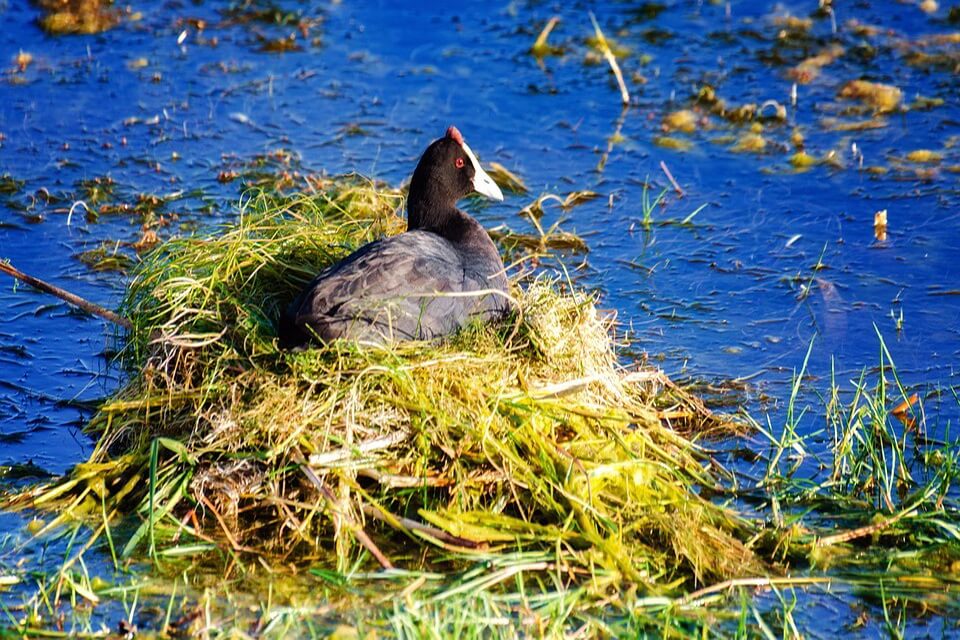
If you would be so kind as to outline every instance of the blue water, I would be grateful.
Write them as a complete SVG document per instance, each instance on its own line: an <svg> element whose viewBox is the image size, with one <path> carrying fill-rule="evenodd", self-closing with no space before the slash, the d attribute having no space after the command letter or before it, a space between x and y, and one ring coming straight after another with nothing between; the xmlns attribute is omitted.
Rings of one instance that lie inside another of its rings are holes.
<svg viewBox="0 0 960 640"><path fill-rule="evenodd" d="M787 68L832 42L830 20L817 20L808 39L780 39L776 16L808 14L815 2L668 2L653 19L636 3L469 3L448 10L443 3L286 3L285 9L313 21L306 37L297 31L298 52L263 53L260 38L281 38L298 29L287 25L230 23L219 10L228 3L132 4L143 16L97 36L49 37L39 30L33 4L0 0L0 173L24 182L19 192L0 196L0 255L23 270L107 306L117 305L126 281L121 273L91 271L75 258L82 250L138 240L142 221L137 215L102 215L93 222L70 204L85 197L79 181L109 176L115 184L112 202L134 203L139 193L169 197L162 213L199 227L233 216L240 182L218 182L218 174L278 148L293 152L295 171L358 172L398 184L408 177L423 147L455 123L484 162L498 161L523 177L531 192L474 210L484 224L533 232L519 210L539 194L591 189L602 196L566 212L548 204L545 222L582 235L591 247L579 275L635 338L634 348L675 376L742 390L735 398L778 425L792 378L813 339L808 392L825 392L832 362L841 383L879 362L877 330L884 338L907 386L955 388L960 347L960 174L948 168L960 165L960 76L950 69L907 66L904 53L917 39L960 29L945 22L948 6L929 16L916 6L884 0L837 7L838 39L850 53L800 88L792 106ZM89 413L82 406L115 390L123 374L109 366L113 329L44 295L3 279L0 288L0 464L34 464L59 474L88 455L93 443L79 431ZM684 137L695 145L684 153L655 146L664 114L683 107L705 82L731 105L775 101L787 107L787 122L765 128L771 143L764 154L734 153L729 146L744 129L713 117L712 127ZM848 132L825 130L824 118L867 119L844 111L857 104L835 98L842 83L860 77L899 86L908 105L919 96L944 100L940 107L887 116L885 128ZM621 61L633 96L626 112L606 64L584 64L592 8L606 33L633 51ZM681 220L705 203L690 225L641 225L644 182L654 196L669 185L659 163L664 162L685 193L654 212L654 223ZM808 152L820 158L833 150L845 168L822 166L795 173L787 162L790 132L801 129ZM550 41L568 52L538 61L527 53L542 25L553 14L562 18ZM902 157L919 148L943 153L940 165L907 164ZM845 25L852 18L890 31L871 40L852 34ZM888 210L890 234L884 243L874 239L874 212ZM957 420L956 402L936 406L935 429ZM865 165L889 168L883 176L859 170L852 144L862 151ZM14 71L19 50L34 56L24 72ZM620 132L601 172L596 169L616 131ZM162 239L182 230L176 223L158 230ZM20 520L0 520L16 537ZM803 428L822 428L815 411Z"/></svg>

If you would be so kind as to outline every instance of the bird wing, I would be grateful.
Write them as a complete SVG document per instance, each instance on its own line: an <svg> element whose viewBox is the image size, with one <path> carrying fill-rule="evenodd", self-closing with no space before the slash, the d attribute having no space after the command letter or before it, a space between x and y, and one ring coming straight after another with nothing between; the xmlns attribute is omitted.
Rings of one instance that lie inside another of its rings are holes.
<svg viewBox="0 0 960 640"><path fill-rule="evenodd" d="M318 275L295 305L294 320L297 325L325 340L340 338L379 340L427 339L454 331L462 322L469 306L463 299L448 294L463 292L464 270L459 255L448 242L434 234L414 231L366 245L340 262Z"/></svg>

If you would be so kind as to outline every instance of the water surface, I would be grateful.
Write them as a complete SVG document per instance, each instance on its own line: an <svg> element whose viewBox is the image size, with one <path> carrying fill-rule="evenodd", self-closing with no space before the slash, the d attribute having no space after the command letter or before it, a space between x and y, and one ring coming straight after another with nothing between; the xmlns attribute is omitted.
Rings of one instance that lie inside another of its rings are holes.
<svg viewBox="0 0 960 640"><path fill-rule="evenodd" d="M441 3L284 3L269 21L249 21L225 3L162 3L130 6L142 14L100 35L55 37L41 32L33 4L0 2L0 175L0 255L25 271L110 307L118 303L126 281L123 272L91 270L77 256L99 247L133 258L145 224L164 238L234 218L242 181L229 179L266 155L272 170L337 174L356 171L398 185L408 177L423 147L456 123L484 162L498 161L522 177L531 191L496 204L470 205L482 223L531 233L534 227L517 213L539 194L592 190L601 196L566 212L548 203L544 221L584 237L590 254L568 260L635 339L633 347L675 376L740 390L735 399L778 425L794 372L814 339L808 391L826 392L831 366L841 383L879 362L878 333L883 336L907 385L948 390L957 387L960 344L960 188L960 80L955 67L907 64L922 39L960 29L947 21L947 7L929 15L913 5L879 0L837 7L835 35L829 18L815 19L808 33L791 31L781 19L811 14L816 2L468 3L449 10ZM123 374L108 365L115 331L58 301L6 280L0 290L0 465L34 465L59 474L89 454L92 444L80 431L91 403L115 390ZM655 145L665 114L695 105L694 96L707 84L731 105L772 103L786 108L786 121L764 123L768 146L762 153L735 153L733 143L750 127L699 112L708 125L691 134L669 133L693 144L686 152ZM935 106L882 116L882 128L838 132L829 122L866 121L874 114L836 96L845 82L861 78L900 87L905 105L938 98ZM608 68L584 40L592 33L587 9L593 9L606 34L630 50L621 60L633 98L625 110ZM791 67L834 44L848 51L792 95ZM562 19L549 40L566 53L537 60L528 51L547 18ZM833 162L797 172L789 163L792 132L802 132L808 153ZM932 404L931 427L935 432L957 418L956 403ZM645 184L652 198L667 187L666 205L654 209L652 227L641 224ZM942 161L924 164L905 159L914 150L936 150ZM874 214L888 211L887 240L875 238ZM293 32L297 51L264 51ZM0 525L16 537L23 521L4 516ZM660 165L664 162L685 194L678 198ZM849 22L878 26L879 35L861 35ZM820 412L812 411L802 428L821 429ZM33 58L22 72L13 61L22 50ZM922 49L955 56L957 45ZM689 224L659 224L683 219L705 204ZM821 606L810 603L812 629ZM99 212L88 216L77 200Z"/></svg>

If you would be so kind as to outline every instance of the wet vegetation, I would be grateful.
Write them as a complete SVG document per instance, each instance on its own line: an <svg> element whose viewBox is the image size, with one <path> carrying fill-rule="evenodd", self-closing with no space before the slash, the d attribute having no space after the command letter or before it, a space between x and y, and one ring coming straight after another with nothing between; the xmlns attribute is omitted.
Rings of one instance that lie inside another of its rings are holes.
<svg viewBox="0 0 960 640"><path fill-rule="evenodd" d="M122 310L134 323L119 359L130 373L126 387L100 405L87 430L98 441L93 455L66 476L6 497L6 508L35 510L32 533L39 539L68 536L76 550L40 586L43 603L15 625L22 633L48 627L70 602L76 624L85 619L79 604L142 597L167 614L151 623L172 634L195 633L228 620L311 635L344 624L355 633L419 634L429 629L549 635L572 629L616 635L652 629L685 633L733 628L747 617L765 619L748 599L739 614L724 606L729 594L769 588L784 604L766 623L800 634L785 592L845 583L892 609L891 626L913 606L943 616L956 616L954 568L960 561L960 532L955 521L956 442L931 439L921 396L903 386L882 339L880 368L863 372L847 395L834 380L825 403L825 433L801 434L798 427L810 407L799 405L806 364L797 373L783 427L719 417L657 370L620 365L611 322L570 282L530 274L512 283L519 311L500 326L472 326L448 342L369 348L338 344L294 353L277 350L274 321L281 307L323 266L378 235L402 230L401 192L355 177L323 181L323 190L312 196L251 191L242 204L239 221L213 233L163 243L136 268ZM731 474L689 439L728 437L747 428L768 442L752 459L761 475ZM117 570L148 557L156 576L151 583L106 580L83 569L85 553L107 547ZM117 258L104 247L86 254L95 268L115 268ZM248 609L241 602L268 587L273 602ZM373 594L404 601L403 608L359 603ZM824 437L831 443L825 459L808 441ZM304 597L320 584L324 605ZM207 580L221 574L231 581L218 587ZM8 567L6 577L17 585L21 573Z"/></svg>
<svg viewBox="0 0 960 640"><path fill-rule="evenodd" d="M40 19L40 23L43 29L52 34L92 34L105 31L115 26L120 22L122 14L120 10L114 7L112 0L33 0L43 10L44 14Z"/></svg>
<svg viewBox="0 0 960 640"><path fill-rule="evenodd" d="M957 634L960 564L956 378L916 364L898 367L891 352L905 344L921 353L955 328L917 315L949 315L958 294L951 273L923 274L928 257L951 245L960 139L955 133L960 7L897 5L903 20L873 25L865 4L794 3L742 18L744 7L652 2L584 8L512 6L493 19L473 48L440 40L438 56L405 52L400 64L357 44L365 27L353 20L328 33L332 9L265 1L150 9L146 21L177 48L134 49L111 71L88 51L55 60L43 47L15 47L0 72L8 93L48 83L74 85L85 74L111 89L124 72L144 94L95 134L64 132L42 173L20 163L0 166L0 230L61 235L73 281L125 288L122 310L135 327L92 350L114 363L117 385L93 398L39 391L24 377L0 376L0 443L13 447L49 427L36 415L67 406L93 448L66 474L54 474L30 458L0 462L6 508L24 517L0 538L0 635L158 633L164 637L245 634L279 637L832 637L844 619L844 633L906 637ZM318 148L332 172L360 168L397 154L389 138L421 141L423 113L464 98L439 80L471 91L471 108L487 109L482 82L492 82L474 63L497 42L508 49L497 101L525 92L534 142L523 154L506 143L483 159L509 198L509 213L484 220L510 264L518 313L498 327L472 326L449 342L364 350L347 344L288 354L276 349L274 323L280 309L322 267L370 239L402 230L402 171L388 184L355 176L332 178L309 165ZM136 9L107 2L39 1L36 23L49 33L139 39L144 18ZM808 316L815 340L751 319L750 332L719 347L699 334L683 353L643 326L696 327L704 334L733 321L739 307L762 308L761 296L787 301L778 316ZM25 319L87 317L53 301L19 300L0 331L0 367L44 360L42 338L20 340L10 328ZM866 309L880 318L865 338L877 355L854 368L823 364L836 323ZM742 246L736 236L755 238L753 202L730 204L722 191L757 200L772 182L807 179L776 204L775 243ZM790 218L826 200L846 234L801 250L811 235ZM699 378L696 361L752 354L758 373ZM865 250L888 257L879 273L842 263L842 252ZM27 118L0 120L0 153L32 125ZM61 379L104 374L82 361L89 344L55 374ZM394 100L382 80L394 74L423 92ZM697 274L689 290L665 288L673 264ZM184 60L204 80L182 98ZM364 93L342 77L369 72L376 91ZM470 28L458 18L431 23L432 34ZM878 280L885 288L880 303L853 292ZM766 350L801 336L806 354ZM320 126L312 120L327 102L337 115ZM560 156L585 153L585 174ZM896 269L915 259L918 285ZM628 288L638 302L600 298ZM779 389L754 378L791 380Z"/></svg>
<svg viewBox="0 0 960 640"><path fill-rule="evenodd" d="M195 556L208 563L227 553L226 572L237 562L250 580L260 564L273 574L308 568L334 579L377 562L384 569L405 571L387 579L397 594L418 590L429 579L431 598L442 599L482 587L516 598L545 599L546 621L562 630L612 606L627 615L637 597L671 597L714 581L765 571L765 562L746 545L755 527L699 492L718 489L724 476L704 465L706 458L682 433L725 432L732 428L654 369L627 370L618 365L608 321L598 314L593 300L566 283L538 276L513 285L520 311L502 326L474 326L447 343L368 348L339 344L292 354L277 350L274 321L280 309L320 268L384 231L395 232L405 224L395 214L399 193L350 178L332 183L316 197L251 194L240 213L241 222L211 235L170 241L151 254L135 273L122 311L134 324L121 355L132 381L99 408L88 429L99 439L94 455L66 478L11 498L6 506L60 512L37 531L38 536L86 522L85 548L107 539L119 562L145 553L161 565L164 557ZM80 580L76 593L90 601L114 586ZM552 608L569 593L577 594L577 608L557 618ZM96 269L113 266L101 249ZM69 577L82 552L59 573Z"/></svg>

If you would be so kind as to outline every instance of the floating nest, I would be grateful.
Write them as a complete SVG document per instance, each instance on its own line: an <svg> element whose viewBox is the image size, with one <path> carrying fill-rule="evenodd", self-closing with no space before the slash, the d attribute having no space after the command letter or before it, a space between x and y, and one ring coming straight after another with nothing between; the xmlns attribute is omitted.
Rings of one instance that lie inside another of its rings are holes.
<svg viewBox="0 0 960 640"><path fill-rule="evenodd" d="M690 434L729 427L657 370L621 366L610 320L597 312L594 299L563 280L541 275L513 283L517 314L498 325L471 325L447 341L368 348L344 342L292 353L278 349L275 323L281 310L320 269L374 238L403 230L401 193L356 177L333 180L311 195L256 194L242 201L237 220L211 234L173 240L155 249L136 272L121 310L134 324L121 355L131 377L123 390L102 405L88 427L99 440L92 457L66 477L12 498L15 505L61 510L49 528L77 518L133 519L122 553L155 552L191 541L203 542L274 566L387 567L434 571L515 552L543 551L560 582L620 591L627 585L642 593L677 594L711 581L764 570L745 541L754 533L749 523L707 497L723 480L689 439Z"/></svg>

